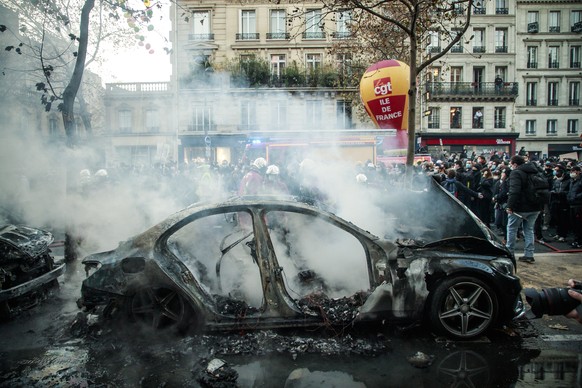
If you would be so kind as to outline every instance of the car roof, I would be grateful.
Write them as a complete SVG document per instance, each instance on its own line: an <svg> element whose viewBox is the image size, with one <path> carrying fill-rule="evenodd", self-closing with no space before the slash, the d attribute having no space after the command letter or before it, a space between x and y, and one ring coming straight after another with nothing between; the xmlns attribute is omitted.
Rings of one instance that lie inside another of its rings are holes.
<svg viewBox="0 0 582 388"><path fill-rule="evenodd" d="M45 252L50 244L54 241L53 235L49 232L36 228L20 225L4 225L0 227L0 241L15 247L31 256L37 256Z"/></svg>

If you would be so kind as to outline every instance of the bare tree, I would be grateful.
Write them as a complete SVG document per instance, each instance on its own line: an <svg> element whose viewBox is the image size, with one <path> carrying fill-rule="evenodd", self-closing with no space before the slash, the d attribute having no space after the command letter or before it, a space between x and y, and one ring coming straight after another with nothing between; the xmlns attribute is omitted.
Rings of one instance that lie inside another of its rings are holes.
<svg viewBox="0 0 582 388"><path fill-rule="evenodd" d="M81 119L89 136L92 132L91 115L87 108L87 103L84 95L80 93L85 69L93 63L100 61L100 48L104 42L118 46L127 46L134 42L132 36L149 23L153 14L152 8L137 10L128 8L125 2L100 0L97 13L93 14L96 4L95 0L60 1L44 0L31 1L23 0L1 0L2 4L18 13L23 19L19 34L13 32L13 37L21 42L5 48L18 54L28 56L28 63L39 63L28 71L34 76L37 72L36 90L42 93L41 101L48 113L56 104L61 113L68 146L73 146L78 142L75 118L75 100L79 103ZM162 4L158 3L152 7L160 8ZM124 23L124 18L131 22Z"/></svg>
<svg viewBox="0 0 582 388"><path fill-rule="evenodd" d="M473 0L321 0L326 13L333 15L327 19L335 20L333 14L344 14L348 11L352 12L351 31L355 33L353 40L358 43L350 48L365 55L361 49L374 50L368 53L371 60L375 60L382 56L394 55L393 59L398 59L410 65L410 81L408 113L408 144L406 164L411 167L414 162L416 127L416 112L419 77L424 69L447 54L452 47L462 39L470 24ZM439 51L434 53L427 50L431 34L439 34L446 45ZM323 23L319 26L323 29L327 28ZM300 12L296 12L296 17L300 17ZM301 9L300 2L296 6Z"/></svg>

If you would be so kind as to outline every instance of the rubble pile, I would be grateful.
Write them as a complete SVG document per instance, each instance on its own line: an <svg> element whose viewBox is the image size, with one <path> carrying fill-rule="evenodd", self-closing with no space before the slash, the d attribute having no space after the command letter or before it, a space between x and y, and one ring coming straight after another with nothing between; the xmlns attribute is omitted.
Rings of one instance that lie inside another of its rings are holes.
<svg viewBox="0 0 582 388"><path fill-rule="evenodd" d="M222 356L233 355L248 355L263 356L275 353L280 354L288 354L295 357L299 354L318 354L326 356L347 355L357 355L374 356L384 353L388 350L387 341L381 336L372 339L364 338L356 338L349 334L330 338L323 336L319 337L315 336L307 337L302 332L302 336L278 334L272 331L249 332L240 336L226 335L202 335L194 338L193 341L209 349L209 354Z"/></svg>
<svg viewBox="0 0 582 388"><path fill-rule="evenodd" d="M330 299L324 292L317 292L306 296L297 303L304 311L309 310L320 314L329 325L335 325L348 324L352 322L358 314L359 308L365 301L370 293L362 291L349 297L345 297L336 299Z"/></svg>

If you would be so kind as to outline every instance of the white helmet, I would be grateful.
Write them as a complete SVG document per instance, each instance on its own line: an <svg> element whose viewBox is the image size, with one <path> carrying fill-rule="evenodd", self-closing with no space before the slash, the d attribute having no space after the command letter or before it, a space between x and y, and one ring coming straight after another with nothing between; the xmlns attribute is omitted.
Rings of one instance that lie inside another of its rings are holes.
<svg viewBox="0 0 582 388"><path fill-rule="evenodd" d="M279 168L275 165L270 165L267 167L266 174L269 175L278 175L279 173Z"/></svg>
<svg viewBox="0 0 582 388"><path fill-rule="evenodd" d="M367 176L361 173L356 175L356 182L359 183L366 183L367 181Z"/></svg>
<svg viewBox="0 0 582 388"><path fill-rule="evenodd" d="M84 169L80 171L80 177L84 178L92 176L91 175L90 170L86 169Z"/></svg>
<svg viewBox="0 0 582 388"><path fill-rule="evenodd" d="M102 169L98 170L95 174L95 176L100 177L107 177L108 175L107 171L105 169Z"/></svg>
<svg viewBox="0 0 582 388"><path fill-rule="evenodd" d="M251 164L255 167L259 169L262 169L266 167L267 166L267 162L264 158L260 157L256 159L255 159L253 163Z"/></svg>

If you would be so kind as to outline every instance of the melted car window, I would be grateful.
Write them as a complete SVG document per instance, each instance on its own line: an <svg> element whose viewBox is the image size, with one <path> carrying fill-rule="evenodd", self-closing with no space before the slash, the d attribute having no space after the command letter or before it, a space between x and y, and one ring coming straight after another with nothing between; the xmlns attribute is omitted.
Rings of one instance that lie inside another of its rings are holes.
<svg viewBox="0 0 582 388"><path fill-rule="evenodd" d="M184 226L168 239L168 247L189 269L197 280L207 292L217 300L231 299L241 301L252 307L261 307L263 298L260 275L256 260L255 241L255 236L251 228L250 213L220 213L199 218ZM244 222L240 223L239 218L244 218Z"/></svg>
<svg viewBox="0 0 582 388"><path fill-rule="evenodd" d="M287 290L293 298L300 299L314 292L323 292L328 296L334 298L352 295L359 291L370 289L365 250L361 243L351 234L333 224L311 215L289 212L273 211L268 213L266 218L271 238L279 265L283 268L283 273Z"/></svg>

